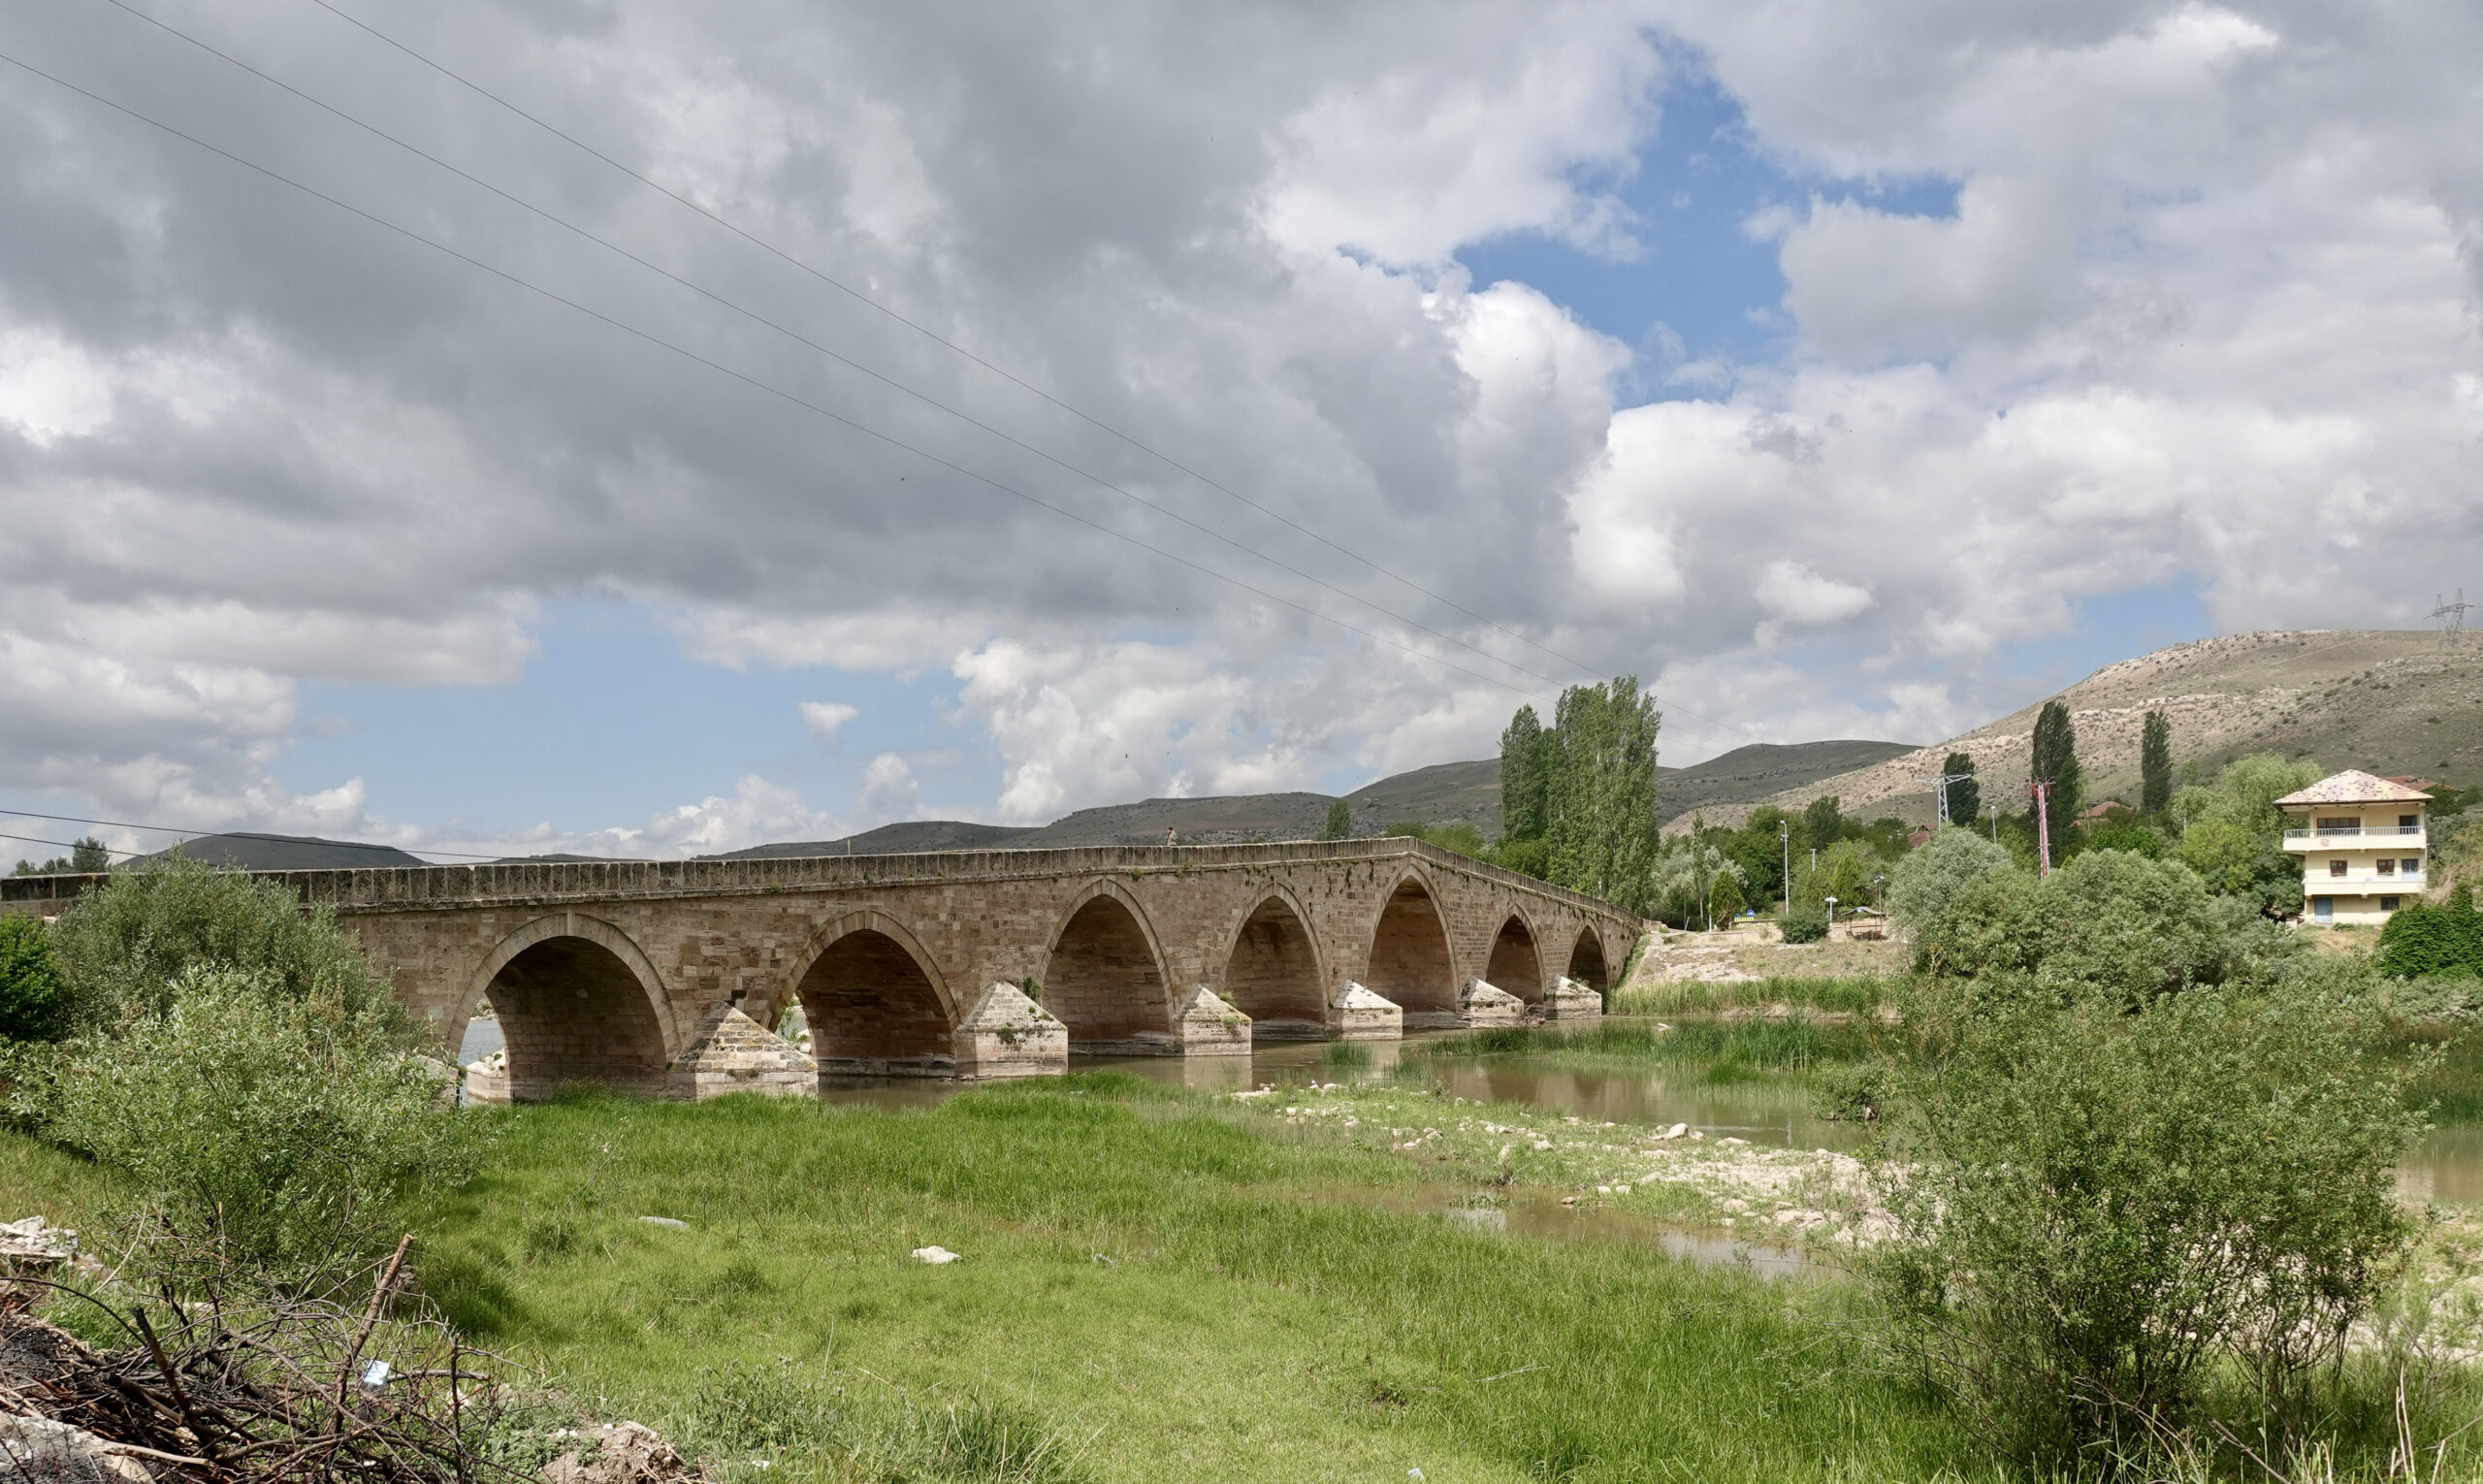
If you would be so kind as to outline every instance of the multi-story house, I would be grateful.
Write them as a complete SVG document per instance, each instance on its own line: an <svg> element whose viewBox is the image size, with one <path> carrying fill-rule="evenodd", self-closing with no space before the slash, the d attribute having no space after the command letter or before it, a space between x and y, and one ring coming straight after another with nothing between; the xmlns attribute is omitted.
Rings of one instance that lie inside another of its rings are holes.
<svg viewBox="0 0 2483 1484"><path fill-rule="evenodd" d="M2278 809L2301 823L2284 831L2284 849L2303 857L2307 919L2319 924L2377 924L2425 889L2427 854L2426 812L2432 798L2420 790L2359 770L2346 770L2274 801Z"/></svg>

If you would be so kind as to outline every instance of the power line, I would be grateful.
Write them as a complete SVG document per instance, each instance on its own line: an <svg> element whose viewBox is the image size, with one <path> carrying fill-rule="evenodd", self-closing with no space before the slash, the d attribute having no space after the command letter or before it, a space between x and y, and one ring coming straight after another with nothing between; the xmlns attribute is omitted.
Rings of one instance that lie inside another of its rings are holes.
<svg viewBox="0 0 2483 1484"><path fill-rule="evenodd" d="M1603 678L1596 668L1495 622L1251 499L1009 371L643 174L325 0L308 1L434 71L818 280L1133 448L1408 588L1591 675Z"/></svg>
<svg viewBox="0 0 2483 1484"><path fill-rule="evenodd" d="M1198 481L1203 485L1267 516L1394 581L1514 639L1600 680L1608 678L1594 666L1498 623L1337 541L1273 508L1243 495L1145 441L1083 410L1074 404L996 364L785 249L647 176L569 133L326 0L309 0L309 2L435 73L592 157L619 173L758 247L790 267L947 349L1125 444ZM1764 744L1770 739L1748 727L1677 706L1667 710L1725 729ZM1510 661L1494 659L1548 683L1557 683ZM1353 597L1377 611L1390 612L1362 598ZM1274 559L1253 552L1276 565ZM122 0L111 0L128 10ZM1229 541L1218 532L1209 532ZM1399 622L1412 623L1400 617Z"/></svg>
<svg viewBox="0 0 2483 1484"><path fill-rule="evenodd" d="M81 842L63 842L0 832L0 839L40 845L51 848L74 851L78 849ZM135 857L145 853L117 850L108 847L103 847L109 854ZM26 816L30 818L46 818L42 816Z"/></svg>
<svg viewBox="0 0 2483 1484"><path fill-rule="evenodd" d="M1160 515L1394 621L1551 686L1563 682L1397 612L1255 548L893 378L733 300L425 150L121 0L104 2L390 145L837 363Z"/></svg>
<svg viewBox="0 0 2483 1484"><path fill-rule="evenodd" d="M52 815L39 812L0 807L0 818L35 819L57 823L73 823L98 826L134 829L202 838L224 834L274 838L261 831L212 831L159 824ZM407 854L448 856L452 858L491 862L504 860L505 856L418 848L365 846L371 849L402 849ZM0 836L0 838L30 839L22 836ZM351 845L364 845L364 842L337 842ZM118 852L134 855L146 853Z"/></svg>
<svg viewBox="0 0 2483 1484"><path fill-rule="evenodd" d="M1416 647L1362 628L1156 546L937 455L629 324L223 148L2 51L0 60L286 186L638 339L930 463L1250 594L1476 680L1526 696L1541 699L1543 694L1469 669Z"/></svg>

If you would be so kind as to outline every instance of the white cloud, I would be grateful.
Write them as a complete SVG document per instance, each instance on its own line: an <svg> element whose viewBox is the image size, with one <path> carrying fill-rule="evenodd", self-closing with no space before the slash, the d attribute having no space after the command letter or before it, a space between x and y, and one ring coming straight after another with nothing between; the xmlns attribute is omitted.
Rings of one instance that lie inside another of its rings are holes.
<svg viewBox="0 0 2483 1484"><path fill-rule="evenodd" d="M1858 614L1873 605L1874 598L1866 588L1824 577L1807 564L1779 560L1766 564L1753 592L1771 616L1799 626L1827 624Z"/></svg>
<svg viewBox="0 0 2483 1484"><path fill-rule="evenodd" d="M805 701L797 704L797 710L808 731L822 747L833 749L838 746L841 728L860 715L858 709L849 704L836 702Z"/></svg>
<svg viewBox="0 0 2483 1484"><path fill-rule="evenodd" d="M186 154L33 86L1 104L0 400L0 783L239 822L447 841L446 828L371 818L355 780L303 792L271 783L312 684L520 685L545 604L583 596L643 604L697 661L951 677L964 740L989 749L1010 820L1147 793L1238 791L1478 755L1520 696L1120 544L1098 524L1528 693L1610 669L1661 676L1688 706L1786 735L1936 729L2017 701L1994 658L2106 594L2196 584L2223 626L2410 623L2483 552L2471 456L2483 444L2481 14L2458 0L2372 9L2127 0L2066 8L1780 0L1109 12L1056 4L999 9L964 30L919 7L513 9L456 0L397 16L409 41L560 116L791 251L1269 508L1272 519L958 359L328 27L211 8L177 18L310 86L398 99L418 140L1128 491L1346 591L1327 591L895 394L342 129L303 129L293 104L197 63L108 58L132 88L273 166L358 189L468 251L1060 507L1050 514L298 200L274 209ZM1652 240L1615 197L1680 70L1698 66L1747 109L1748 146L1792 181L1739 200L1747 239L1784 271L1783 352L1739 365L1655 335L1656 374L1533 287L1468 283L1459 249L1514 234L1625 260ZM678 852L836 823L755 772L732 790L567 846ZM944 787L921 758L890 758L854 807L895 819ZM101 61L84 27L37 12L10 22L50 56ZM1731 743L1685 725L1666 744L1674 760ZM1840 687L1825 700L1808 645L1833 640ZM822 700L801 715L824 744L853 718ZM1293 520L1404 575L1390 578L1284 524ZM1616 408L1629 383L1695 396Z"/></svg>
<svg viewBox="0 0 2483 1484"><path fill-rule="evenodd" d="M905 759L894 752L882 752L867 765L854 805L857 828L867 828L880 823L913 817L919 798L919 787Z"/></svg>

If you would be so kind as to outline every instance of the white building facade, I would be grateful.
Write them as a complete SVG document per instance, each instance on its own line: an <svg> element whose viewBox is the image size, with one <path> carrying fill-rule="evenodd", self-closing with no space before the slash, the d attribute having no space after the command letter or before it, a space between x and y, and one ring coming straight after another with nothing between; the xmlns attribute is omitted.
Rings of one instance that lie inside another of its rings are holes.
<svg viewBox="0 0 2483 1484"><path fill-rule="evenodd" d="M2426 887L2428 793L2359 770L2347 770L2274 801L2295 824L2284 831L2284 849L2303 857L2306 920L2325 925L2377 925L2402 906L2420 897Z"/></svg>

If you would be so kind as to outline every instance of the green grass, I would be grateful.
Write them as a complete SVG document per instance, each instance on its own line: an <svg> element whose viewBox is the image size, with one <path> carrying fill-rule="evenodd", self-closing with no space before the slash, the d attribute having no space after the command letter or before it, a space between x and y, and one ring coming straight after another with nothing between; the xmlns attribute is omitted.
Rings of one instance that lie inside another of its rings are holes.
<svg viewBox="0 0 2483 1484"><path fill-rule="evenodd" d="M1717 1013L1734 1010L1761 1010L1778 1006L1822 1013L1871 1016L1888 1004L1900 982L1886 975L1816 978L1780 977L1725 983L1661 982L1633 986L1609 996L1608 1013L1621 1016Z"/></svg>
<svg viewBox="0 0 2483 1484"><path fill-rule="evenodd" d="M1875 1027L1866 1023L1828 1022L1791 1016L1784 1019L1687 1020L1662 1030L1655 1025L1604 1022L1574 1029L1552 1026L1481 1029L1406 1046L1406 1058L1521 1055L1555 1066L1633 1065L1699 1068L1703 1081L1725 1083L1765 1077L1799 1077L1823 1067L1860 1062L1871 1054Z"/></svg>
<svg viewBox="0 0 2483 1484"><path fill-rule="evenodd" d="M2432 1105L2434 1121L2445 1126L2483 1122L2483 1022L2468 1020L2404 1022L2400 1026L2401 1044L2409 1048L2443 1048L2442 1060L2408 1089L2408 1106Z"/></svg>
<svg viewBox="0 0 2483 1484"><path fill-rule="evenodd" d="M584 1101L488 1113L500 1136L490 1172L433 1213L423 1281L468 1332L645 1422L690 1426L727 1371L776 1358L825 1412L905 1416L931 1433L1065 1439L1063 1479L1271 1479L1521 1480L1921 1478L1949 1468L1980 1471L1970 1445L1919 1396L1872 1372L1846 1336L1852 1292L1833 1281L1772 1285L1734 1272L1695 1269L1632 1242L1512 1240L1416 1213L1428 1176L1418 1161L1250 1124L1228 1105L1106 1074L975 1090L928 1111L892 1112L745 1098L690 1106ZM966 1255L936 1269L907 1255L934 1242ZM687 1232L639 1222L641 1214L688 1221Z"/></svg>

